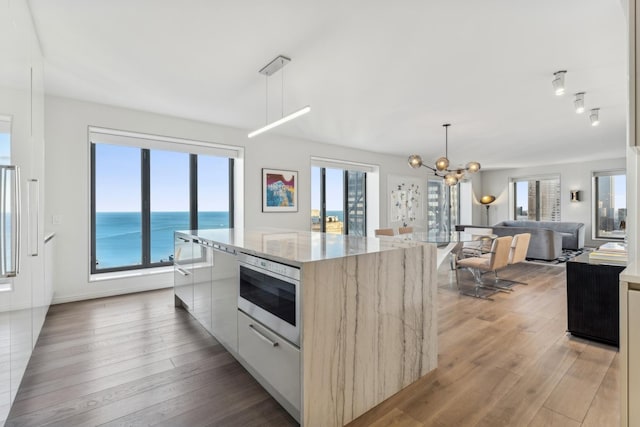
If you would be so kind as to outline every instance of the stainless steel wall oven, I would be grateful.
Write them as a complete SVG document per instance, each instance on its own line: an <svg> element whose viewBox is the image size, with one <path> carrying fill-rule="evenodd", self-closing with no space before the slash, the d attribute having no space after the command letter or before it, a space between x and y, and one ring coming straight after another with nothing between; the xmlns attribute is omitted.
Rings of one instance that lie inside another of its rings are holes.
<svg viewBox="0 0 640 427"><path fill-rule="evenodd" d="M287 340L299 347L300 343L300 268L245 254L239 254L240 276L240 287L238 301L238 308Z"/></svg>

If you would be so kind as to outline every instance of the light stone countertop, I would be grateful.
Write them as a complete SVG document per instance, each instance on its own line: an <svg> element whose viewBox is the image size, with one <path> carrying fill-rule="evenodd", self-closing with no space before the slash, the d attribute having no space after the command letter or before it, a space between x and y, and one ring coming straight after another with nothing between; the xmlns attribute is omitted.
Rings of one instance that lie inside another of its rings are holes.
<svg viewBox="0 0 640 427"><path fill-rule="evenodd" d="M637 261L631 263L621 272L620 276L620 280L630 283L640 283L640 265Z"/></svg>
<svg viewBox="0 0 640 427"><path fill-rule="evenodd" d="M371 237L364 237L322 233L318 232L267 228L263 229L210 229L177 231L179 233L197 238L213 244L219 244L232 247L242 252L252 254L261 255L274 260L298 264L365 254L369 254L422 245L422 242L380 239Z"/></svg>

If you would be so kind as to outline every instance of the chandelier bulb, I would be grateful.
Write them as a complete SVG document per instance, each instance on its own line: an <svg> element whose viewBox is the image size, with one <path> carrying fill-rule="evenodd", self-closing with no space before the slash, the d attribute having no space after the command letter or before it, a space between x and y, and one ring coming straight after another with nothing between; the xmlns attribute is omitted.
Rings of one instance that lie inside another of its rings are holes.
<svg viewBox="0 0 640 427"><path fill-rule="evenodd" d="M458 183L458 179L455 174L451 173L448 174L444 176L444 182L447 186L451 187L454 186Z"/></svg>
<svg viewBox="0 0 640 427"><path fill-rule="evenodd" d="M435 164L436 170L440 171L441 172L447 170L447 169L449 165L449 160L445 157L441 157L436 160Z"/></svg>
<svg viewBox="0 0 640 427"><path fill-rule="evenodd" d="M423 165L423 161L420 155L415 154L410 156L409 155L408 162L409 166L413 168L418 168L422 166Z"/></svg>
<svg viewBox="0 0 640 427"><path fill-rule="evenodd" d="M478 172L481 168L481 164L475 161L472 161L467 163L466 168L469 173L474 173Z"/></svg>

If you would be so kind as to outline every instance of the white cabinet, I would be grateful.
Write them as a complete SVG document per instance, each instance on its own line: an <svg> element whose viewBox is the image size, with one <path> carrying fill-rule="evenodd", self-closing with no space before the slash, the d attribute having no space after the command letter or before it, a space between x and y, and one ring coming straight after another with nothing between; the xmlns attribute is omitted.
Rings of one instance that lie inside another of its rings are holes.
<svg viewBox="0 0 640 427"><path fill-rule="evenodd" d="M238 351L237 312L237 301L239 289L239 270L236 253L233 249L218 244L214 244L214 249L213 253L214 259L212 286L211 297L212 295L211 330L212 334L221 342L235 355Z"/></svg>
<svg viewBox="0 0 640 427"><path fill-rule="evenodd" d="M640 425L640 270L635 262L621 273L620 290L620 381L621 393L620 406L621 412L620 425L624 427L632 427Z"/></svg>
<svg viewBox="0 0 640 427"><path fill-rule="evenodd" d="M21 219L21 233L15 233L20 242L20 250L12 252L19 255L19 271L15 277L0 280L0 425L4 421L20 384L34 345L37 339L51 299L44 286L44 258L42 250L44 243L44 222L41 209L44 201L43 187L44 171L44 108L43 63L36 34L26 0L0 2L0 97L0 120L10 123L9 132L4 138L10 140L10 159L2 158L0 163L17 165L20 170L19 186L22 203L11 211ZM0 238L7 238L7 229L0 231Z"/></svg>
<svg viewBox="0 0 640 427"><path fill-rule="evenodd" d="M194 257L191 271L193 276L193 307L192 312L194 317L211 333L212 303L212 270L214 265L213 254L213 249L202 241L194 240Z"/></svg>
<svg viewBox="0 0 640 427"><path fill-rule="evenodd" d="M299 420L299 415L301 404L301 377L300 350L239 310L238 315L238 341L239 355L254 371L254 377L284 406Z"/></svg>
<svg viewBox="0 0 640 427"><path fill-rule="evenodd" d="M635 290L630 286L628 293L628 327L627 331L628 341L628 349L627 360L633 363L628 363L628 412L629 426L640 425L640 285Z"/></svg>
<svg viewBox="0 0 640 427"><path fill-rule="evenodd" d="M176 233L174 241L174 291L176 299L176 305L181 305L189 311L193 311L193 270L192 272L194 253L194 244L190 237Z"/></svg>

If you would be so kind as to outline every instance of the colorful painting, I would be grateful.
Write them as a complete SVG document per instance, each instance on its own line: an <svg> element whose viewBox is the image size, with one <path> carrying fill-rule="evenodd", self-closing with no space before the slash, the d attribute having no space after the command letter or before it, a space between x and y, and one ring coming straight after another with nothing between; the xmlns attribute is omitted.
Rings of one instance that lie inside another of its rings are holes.
<svg viewBox="0 0 640 427"><path fill-rule="evenodd" d="M263 212L298 212L297 201L297 171L262 169L263 181Z"/></svg>

